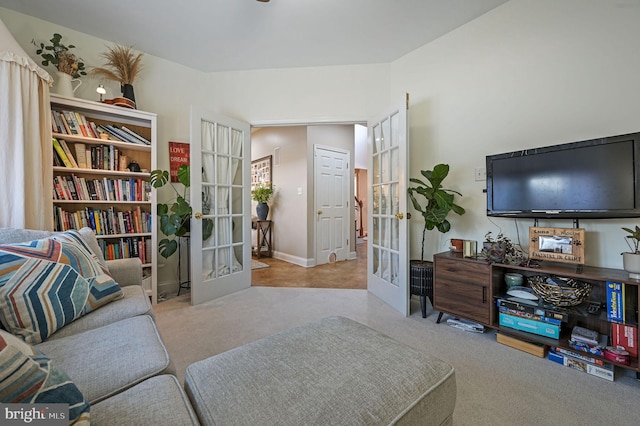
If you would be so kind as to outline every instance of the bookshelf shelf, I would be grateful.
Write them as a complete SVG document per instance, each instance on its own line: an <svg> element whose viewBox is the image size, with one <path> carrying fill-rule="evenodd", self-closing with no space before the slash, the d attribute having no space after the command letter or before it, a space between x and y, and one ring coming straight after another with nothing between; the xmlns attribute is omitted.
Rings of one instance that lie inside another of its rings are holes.
<svg viewBox="0 0 640 426"><path fill-rule="evenodd" d="M150 177L149 171L156 169L157 129L157 114L80 99L51 94L51 107L52 141L54 161L52 185L52 207L54 211L54 229L60 231L88 226L94 229L106 259L140 257L143 264L143 282L153 304L157 304L157 232L153 215L156 210L155 191L148 182ZM109 139L99 138L100 133L108 134L106 128L116 128L120 141L112 133ZM127 168L134 161L142 171L136 173Z"/></svg>

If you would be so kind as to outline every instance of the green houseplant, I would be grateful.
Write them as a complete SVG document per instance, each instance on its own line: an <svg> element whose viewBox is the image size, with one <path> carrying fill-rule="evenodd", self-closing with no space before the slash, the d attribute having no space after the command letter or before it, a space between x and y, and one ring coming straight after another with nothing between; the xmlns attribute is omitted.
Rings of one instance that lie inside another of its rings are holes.
<svg viewBox="0 0 640 426"><path fill-rule="evenodd" d="M408 188L408 194L415 210L420 212L424 220L424 226L422 234L421 257L421 261L424 261L424 251L427 231L436 229L442 233L450 231L451 225L447 218L451 211L459 215L465 214L464 208L454 203L454 195L462 195L454 190L443 188L442 185L443 180L448 176L450 168L448 164L438 164L431 170L422 170L421 174L426 178L426 182L412 177L410 181L418 186Z"/></svg>
<svg viewBox="0 0 640 426"><path fill-rule="evenodd" d="M259 220L266 220L269 211L269 207L267 202L271 200L274 195L275 188L272 184L268 184L260 183L251 191L251 195L252 199L258 203L256 207L256 212Z"/></svg>
<svg viewBox="0 0 640 426"><path fill-rule="evenodd" d="M188 189L190 186L190 165L182 164L177 171L178 181L184 186L181 193L172 183L171 186L176 195L176 199L170 204L164 203L157 203L157 212L161 232L167 237L160 240L158 246L159 254L165 258L169 257L177 251L178 247L177 237L185 236L190 230L190 221L192 214L192 208L187 198ZM151 185L155 188L160 188L171 182L169 171L156 169L152 171L150 178ZM207 240L212 235L213 227L213 221L209 219L203 219L203 240Z"/></svg>
<svg viewBox="0 0 640 426"><path fill-rule="evenodd" d="M629 234L625 236L625 240L631 251L622 253L623 257L623 267L629 274L629 278L640 279L640 228L637 224L634 229L623 227L622 229Z"/></svg>
<svg viewBox="0 0 640 426"><path fill-rule="evenodd" d="M31 43L37 47L36 54L41 56L44 60L40 63L44 66L54 65L58 71L69 75L73 78L78 78L87 74L85 70L85 65L82 59L71 53L71 49L75 48L75 45L66 45L61 42L62 37L59 33L54 33L52 38L48 41L52 44L46 45L43 43L37 43L33 39Z"/></svg>
<svg viewBox="0 0 640 426"><path fill-rule="evenodd" d="M421 260L410 260L410 280L411 294L416 294L420 296L420 302L422 317L426 318L426 297L433 298L433 263L424 259L424 254L427 231L436 229L442 233L450 231L451 225L447 218L451 211L459 215L465 214L464 208L454 203L454 195L462 195L454 190L443 188L442 183L449 173L449 164L438 164L431 170L422 170L421 174L427 181L413 178L409 181L417 185L408 189L408 194L414 208L422 214L424 221L424 225L422 233L421 252Z"/></svg>

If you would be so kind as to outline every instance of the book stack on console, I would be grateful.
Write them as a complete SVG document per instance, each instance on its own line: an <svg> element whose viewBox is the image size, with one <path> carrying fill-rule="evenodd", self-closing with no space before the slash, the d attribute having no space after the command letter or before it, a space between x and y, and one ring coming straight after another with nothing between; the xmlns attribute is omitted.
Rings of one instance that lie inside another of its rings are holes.
<svg viewBox="0 0 640 426"><path fill-rule="evenodd" d="M614 381L614 377L615 369L613 364L606 363L601 360L579 352L557 347L549 349L548 358L549 360L586 373L598 377L611 381Z"/></svg>
<svg viewBox="0 0 640 426"><path fill-rule="evenodd" d="M559 338L562 322L568 321L568 313L564 311L542 306L536 302L516 297L497 298L496 303L499 313L499 321L500 325L506 327L528 332L546 337L555 338Z"/></svg>

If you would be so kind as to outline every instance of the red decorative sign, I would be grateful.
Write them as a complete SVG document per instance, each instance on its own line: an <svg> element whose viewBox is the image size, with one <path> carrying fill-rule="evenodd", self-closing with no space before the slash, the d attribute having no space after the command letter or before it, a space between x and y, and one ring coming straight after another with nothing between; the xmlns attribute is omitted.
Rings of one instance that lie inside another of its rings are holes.
<svg viewBox="0 0 640 426"><path fill-rule="evenodd" d="M190 144L186 143L176 142L169 142L170 166L170 176L171 182L178 182L177 173L179 167L184 164L190 165Z"/></svg>

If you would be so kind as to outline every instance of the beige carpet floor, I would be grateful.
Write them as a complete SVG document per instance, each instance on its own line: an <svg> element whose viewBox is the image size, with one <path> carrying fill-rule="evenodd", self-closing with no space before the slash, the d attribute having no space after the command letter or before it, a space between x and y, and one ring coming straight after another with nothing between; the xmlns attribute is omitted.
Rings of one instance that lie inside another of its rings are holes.
<svg viewBox="0 0 640 426"><path fill-rule="evenodd" d="M618 368L616 382L609 382L497 343L493 332L478 334L464 331L442 324L436 324L437 312L430 311L426 319L421 318L417 297L412 300L412 315L406 319L365 290L304 288L252 287L246 290L197 306L191 306L187 294L159 304L155 307L157 323L176 369L179 380L183 383L186 366L193 362L292 327L331 315L342 315L363 323L415 348L434 355L450 363L456 370L458 391L454 425L640 425L640 383L632 372Z"/></svg>

